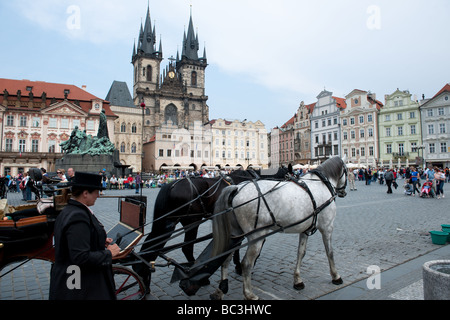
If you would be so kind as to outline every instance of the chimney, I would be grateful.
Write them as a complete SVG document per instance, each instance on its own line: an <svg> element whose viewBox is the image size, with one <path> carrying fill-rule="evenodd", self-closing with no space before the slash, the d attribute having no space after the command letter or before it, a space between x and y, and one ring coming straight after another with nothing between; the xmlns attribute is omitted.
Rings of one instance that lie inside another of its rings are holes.
<svg viewBox="0 0 450 320"><path fill-rule="evenodd" d="M87 87L86 85L82 85L82 89L86 91Z"/></svg>

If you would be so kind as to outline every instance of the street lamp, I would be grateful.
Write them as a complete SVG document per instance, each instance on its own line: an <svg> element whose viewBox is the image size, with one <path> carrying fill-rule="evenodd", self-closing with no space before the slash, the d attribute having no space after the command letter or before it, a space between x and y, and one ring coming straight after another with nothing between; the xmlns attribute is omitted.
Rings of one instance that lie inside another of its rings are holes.
<svg viewBox="0 0 450 320"><path fill-rule="evenodd" d="M140 105L142 109L142 128L141 147L141 185L139 186L140 188L140 196L142 202L143 181L143 171L144 153L144 134L145 108L146 106L144 102L143 101Z"/></svg>

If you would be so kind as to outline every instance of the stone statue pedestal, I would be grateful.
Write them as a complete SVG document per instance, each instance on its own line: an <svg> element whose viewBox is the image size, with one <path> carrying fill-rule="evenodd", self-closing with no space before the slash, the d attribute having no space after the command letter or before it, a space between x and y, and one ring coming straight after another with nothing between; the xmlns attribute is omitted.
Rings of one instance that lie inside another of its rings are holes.
<svg viewBox="0 0 450 320"><path fill-rule="evenodd" d="M73 168L75 172L79 171L81 172L96 173L103 172L104 168L108 176L115 174L117 178L125 174L121 168L115 165L120 164L119 155L119 151L117 150L112 154L95 155L83 154L85 155L77 154L67 154L61 159L56 161L56 169L60 168L66 170L66 172L68 168Z"/></svg>

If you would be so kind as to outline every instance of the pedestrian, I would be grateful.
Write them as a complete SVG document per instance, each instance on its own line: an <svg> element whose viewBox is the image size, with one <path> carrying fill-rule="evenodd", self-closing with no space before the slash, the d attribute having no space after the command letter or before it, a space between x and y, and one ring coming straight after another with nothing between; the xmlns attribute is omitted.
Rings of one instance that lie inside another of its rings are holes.
<svg viewBox="0 0 450 320"><path fill-rule="evenodd" d="M101 175L81 172L76 172L74 179L70 182L72 195L67 204L56 219L54 231L55 259L51 269L49 300L116 300L115 286L112 268L113 257L117 256L120 252L120 248L109 239L103 226L97 219L89 207L94 205L99 195L99 190L103 189Z"/></svg>
<svg viewBox="0 0 450 320"><path fill-rule="evenodd" d="M437 199L440 199L442 193L442 198L445 198L443 189L445 182L445 173L439 169L437 168L434 170L436 171L435 173L436 191Z"/></svg>
<svg viewBox="0 0 450 320"><path fill-rule="evenodd" d="M432 185L431 186L431 194L433 198L435 196L437 191L436 188L436 183L435 174L437 171L431 166L433 165L428 165L430 166L426 169L425 174L426 181L430 181Z"/></svg>
<svg viewBox="0 0 450 320"><path fill-rule="evenodd" d="M420 196L420 192L417 187L418 186L420 186L420 180L419 175L415 167L412 167L410 172L411 176L411 178L410 179L413 186L413 196L415 196L415 195L416 189L417 191Z"/></svg>
<svg viewBox="0 0 450 320"><path fill-rule="evenodd" d="M137 172L137 174L135 178L136 189L135 193L137 194L139 193L139 189L141 186L142 180L140 174L140 172Z"/></svg>
<svg viewBox="0 0 450 320"><path fill-rule="evenodd" d="M388 189L387 193L389 194L393 193L392 190L391 186L394 179L394 175L392 169L391 169L386 172L385 177L386 184L388 188Z"/></svg>
<svg viewBox="0 0 450 320"><path fill-rule="evenodd" d="M355 175L352 170L349 170L348 173L348 181L350 186L350 190L353 191L353 190L357 190L355 186Z"/></svg>

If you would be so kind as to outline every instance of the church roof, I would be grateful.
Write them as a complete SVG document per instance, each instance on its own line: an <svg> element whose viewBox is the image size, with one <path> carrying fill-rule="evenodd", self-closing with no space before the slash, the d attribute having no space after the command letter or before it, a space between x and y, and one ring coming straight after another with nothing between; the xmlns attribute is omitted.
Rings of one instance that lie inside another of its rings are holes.
<svg viewBox="0 0 450 320"><path fill-rule="evenodd" d="M116 81L114 81L105 99L107 101L109 101L112 106L131 107L136 107L133 102L133 100L127 85L126 82Z"/></svg>

